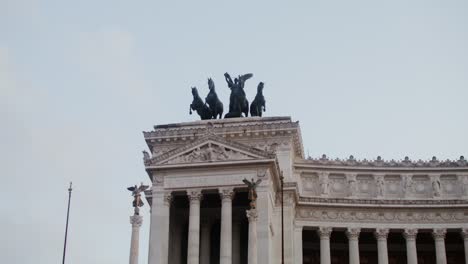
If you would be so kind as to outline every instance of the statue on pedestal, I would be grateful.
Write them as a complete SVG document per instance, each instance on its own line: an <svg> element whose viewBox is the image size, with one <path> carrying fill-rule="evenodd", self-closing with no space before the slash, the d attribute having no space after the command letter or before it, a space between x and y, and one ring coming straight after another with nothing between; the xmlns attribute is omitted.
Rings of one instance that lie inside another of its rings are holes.
<svg viewBox="0 0 468 264"><path fill-rule="evenodd" d="M138 188L136 184L135 186L129 187L127 189L132 192L132 196L134 197L132 204L135 209L134 210L135 215L139 215L139 207L142 207L144 204L142 200L141 199L141 193L145 191L145 190L149 188L149 186L141 184L140 185Z"/></svg>
<svg viewBox="0 0 468 264"><path fill-rule="evenodd" d="M256 190L257 186L261 183L262 179L261 181L260 179L256 181L255 182L253 178L251 181L246 180L248 179L243 179L243 182L247 185L249 190L248 199L251 201L250 204L251 209L256 209L256 203L257 195Z"/></svg>

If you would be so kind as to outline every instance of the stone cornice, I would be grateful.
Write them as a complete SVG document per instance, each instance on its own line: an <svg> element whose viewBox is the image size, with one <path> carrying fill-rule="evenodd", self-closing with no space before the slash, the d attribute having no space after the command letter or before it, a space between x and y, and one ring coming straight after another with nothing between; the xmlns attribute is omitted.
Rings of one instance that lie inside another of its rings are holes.
<svg viewBox="0 0 468 264"><path fill-rule="evenodd" d="M216 143L230 147L248 153L267 159L275 159L275 154L271 153L248 146L234 141L230 141L216 135L212 134L207 134L193 142L185 145L181 147L167 152L161 155L144 160L145 166L152 166L156 165L162 161L169 159L179 154L181 154L193 148L202 144L209 143Z"/></svg>
<svg viewBox="0 0 468 264"><path fill-rule="evenodd" d="M416 169L455 168L463 168L468 169L468 161L462 156L457 160L450 160L440 161L435 157L428 161L419 160L414 162L407 157L400 161L392 160L388 161L384 160L380 157L374 160L366 160L368 159L359 160L351 156L347 159L330 159L324 155L320 158L310 158L296 161L296 166L315 166L319 168L359 168L363 169L394 168L412 170Z"/></svg>
<svg viewBox="0 0 468 264"><path fill-rule="evenodd" d="M208 120L203 120L194 122L160 125L155 126L153 131L143 132L146 141L151 150L154 144L181 140L181 142L186 141L190 142L206 134L208 129L213 134L223 137L236 138L234 137L250 138L269 136L292 135L296 156L303 158L303 148L299 122L292 122L290 117L249 117L247 118L239 118Z"/></svg>

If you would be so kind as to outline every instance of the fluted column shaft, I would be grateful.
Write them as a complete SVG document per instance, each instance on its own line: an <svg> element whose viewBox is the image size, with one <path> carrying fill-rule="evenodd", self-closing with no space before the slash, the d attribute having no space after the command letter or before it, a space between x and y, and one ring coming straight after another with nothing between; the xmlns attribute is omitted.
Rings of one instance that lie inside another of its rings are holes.
<svg viewBox="0 0 468 264"><path fill-rule="evenodd" d="M294 258L294 263L297 263L302 264L303 262L303 242L302 237L303 227L301 226L296 226L294 229L294 254L295 260Z"/></svg>
<svg viewBox="0 0 468 264"><path fill-rule="evenodd" d="M318 234L319 232L320 240L320 263L323 264L330 264L331 262L330 247L330 236L332 231L332 227L319 227Z"/></svg>
<svg viewBox="0 0 468 264"><path fill-rule="evenodd" d="M378 253L378 264L388 264L388 256L387 239L389 231L388 229L377 229L374 233L375 236L377 241Z"/></svg>
<svg viewBox="0 0 468 264"><path fill-rule="evenodd" d="M220 250L220 264L232 264L232 200L234 192L232 188L228 189L220 189L220 194L222 202L221 215L221 229Z"/></svg>
<svg viewBox="0 0 468 264"><path fill-rule="evenodd" d="M200 251L200 263L204 264L208 264L210 263L211 247L211 232L210 234L211 228L211 223L208 221L204 221L201 225L201 237L200 242L201 240Z"/></svg>
<svg viewBox="0 0 468 264"><path fill-rule="evenodd" d="M257 225L258 213L256 209L251 209L246 211L249 223L248 246L248 264L257 264L258 260L257 251Z"/></svg>
<svg viewBox="0 0 468 264"><path fill-rule="evenodd" d="M416 229L405 229L404 233L403 234L405 238L406 242L407 258L407 263L410 264L417 264L417 257L416 242L416 238L418 230Z"/></svg>
<svg viewBox="0 0 468 264"><path fill-rule="evenodd" d="M241 223L236 221L237 222L233 222L233 230L232 249L232 264L241 264L240 254L241 244L240 238L241 234Z"/></svg>
<svg viewBox="0 0 468 264"><path fill-rule="evenodd" d="M132 264L138 264L139 246L139 230L142 224L142 217L139 215L134 215L130 217L130 222L132 225L131 243L130 252L129 263Z"/></svg>
<svg viewBox="0 0 468 264"><path fill-rule="evenodd" d="M359 239L360 229L358 228L348 228L346 231L346 236L348 237L349 251L349 263L352 264L358 264L360 263L359 252Z"/></svg>
<svg viewBox="0 0 468 264"><path fill-rule="evenodd" d="M189 228L188 241L188 245L187 264L199 264L199 257L200 235L200 203L202 195L200 190L193 190L187 193L190 201L189 218Z"/></svg>
<svg viewBox="0 0 468 264"><path fill-rule="evenodd" d="M468 228L464 229L463 229L461 233L462 237L464 241L464 245L465 259L465 263L468 264Z"/></svg>
<svg viewBox="0 0 468 264"><path fill-rule="evenodd" d="M436 255L436 263L439 264L445 264L447 263L445 245L445 241L446 229L434 229L432 235L434 239L435 243Z"/></svg>

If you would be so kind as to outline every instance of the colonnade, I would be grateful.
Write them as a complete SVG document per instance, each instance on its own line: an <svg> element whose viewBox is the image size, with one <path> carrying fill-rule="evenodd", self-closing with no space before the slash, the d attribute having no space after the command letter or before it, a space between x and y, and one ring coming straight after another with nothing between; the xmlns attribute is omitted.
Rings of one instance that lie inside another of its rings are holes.
<svg viewBox="0 0 468 264"><path fill-rule="evenodd" d="M203 196L201 189L194 189L186 191L189 201L189 215L188 234L187 257L187 264L204 264L209 263L210 255L210 226L205 223L201 223L201 203ZM160 195L153 195L152 216L152 223L150 237L149 264L169 264L167 249L169 241L168 236L170 213L170 208L172 197L170 192L163 193L164 198ZM234 192L233 188L220 188L219 193L221 200L220 245L220 264L233 264L233 259L239 256L233 256L233 239L239 241L238 232L239 227L235 225L236 231L233 238L233 231L232 204L234 196ZM257 211L254 209L246 211L246 215L249 221L249 233L248 237L249 249L248 255L249 263L256 264L256 250L251 250L251 248L256 248L256 231Z"/></svg>
<svg viewBox="0 0 468 264"><path fill-rule="evenodd" d="M318 233L320 240L320 264L331 264L330 239L333 227L323 227L318 227L317 233ZM447 262L445 243L445 237L448 230L441 228L434 228L431 233L434 240L435 246L436 264L446 264ZM377 241L378 260L378 264L389 264L388 254L387 241L389 232L389 228L376 228L373 233ZM403 230L403 236L406 242L406 246L407 264L417 264L418 262L416 243L416 238L418 233L418 229L409 228ZM345 232L348 239L349 251L349 264L360 264L359 251L359 240L360 228L348 228ZM296 227L295 232L295 247L296 263L302 263L302 233L303 227ZM465 262L468 264L468 229L462 229L461 233L464 242ZM299 253L299 248L301 249Z"/></svg>

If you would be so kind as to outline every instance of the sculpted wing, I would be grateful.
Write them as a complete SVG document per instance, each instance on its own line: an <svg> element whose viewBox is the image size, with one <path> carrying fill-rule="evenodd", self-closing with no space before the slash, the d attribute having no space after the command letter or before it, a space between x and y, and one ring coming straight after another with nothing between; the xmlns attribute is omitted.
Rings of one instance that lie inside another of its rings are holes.
<svg viewBox="0 0 468 264"><path fill-rule="evenodd" d="M244 178L242 181L250 187L251 186L251 182L250 182L246 179Z"/></svg>
<svg viewBox="0 0 468 264"><path fill-rule="evenodd" d="M146 188L147 190L149 186L147 185L141 185L138 189L139 192L142 192L146 190Z"/></svg>
<svg viewBox="0 0 468 264"><path fill-rule="evenodd" d="M133 192L134 190L135 192L136 186L132 187L129 187L126 189Z"/></svg>
<svg viewBox="0 0 468 264"><path fill-rule="evenodd" d="M258 179L255 184L257 186L263 181L260 179Z"/></svg>

